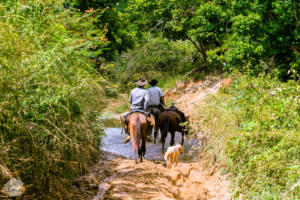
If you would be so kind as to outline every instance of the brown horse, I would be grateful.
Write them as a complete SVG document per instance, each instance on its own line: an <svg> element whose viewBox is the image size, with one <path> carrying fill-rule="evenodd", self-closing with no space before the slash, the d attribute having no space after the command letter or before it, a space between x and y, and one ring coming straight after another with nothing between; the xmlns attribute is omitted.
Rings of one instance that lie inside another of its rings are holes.
<svg viewBox="0 0 300 200"><path fill-rule="evenodd" d="M144 114L137 112L136 112L129 115L129 122L128 127L131 140L132 147L134 152L134 156L137 163L138 161L137 152L139 156L141 163L146 152L146 140L148 128L148 124L146 116Z"/></svg>
<svg viewBox="0 0 300 200"><path fill-rule="evenodd" d="M170 146L172 146L174 145L175 133L176 131L181 132L182 136L181 144L183 147L184 139L184 135L188 134L184 127L179 124L186 122L187 122L187 118L185 116L181 111L174 109L167 109L167 110L161 113L159 117L159 124L161 133L162 149L162 153L164 150L165 139L169 131L171 133L171 137Z"/></svg>
<svg viewBox="0 0 300 200"><path fill-rule="evenodd" d="M156 143L156 139L158 134L159 126L159 115L162 114L160 113L164 111L164 108L162 107L160 108L156 106L149 106L147 109L147 111L154 115L155 121L154 137L154 144ZM152 129L149 133L151 137Z"/></svg>

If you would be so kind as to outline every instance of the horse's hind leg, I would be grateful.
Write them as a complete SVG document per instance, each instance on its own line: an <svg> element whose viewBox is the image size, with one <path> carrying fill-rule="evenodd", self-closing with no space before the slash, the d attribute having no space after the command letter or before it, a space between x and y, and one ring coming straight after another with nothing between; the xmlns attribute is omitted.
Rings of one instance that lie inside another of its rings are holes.
<svg viewBox="0 0 300 200"><path fill-rule="evenodd" d="M181 146L183 146L184 142L184 135L185 135L182 131L182 135Z"/></svg>
<svg viewBox="0 0 300 200"><path fill-rule="evenodd" d="M145 139L143 139L142 142L141 150L142 156L143 158L145 156L146 150ZM142 163L142 159L141 157L141 161Z"/></svg>
<svg viewBox="0 0 300 200"><path fill-rule="evenodd" d="M141 148L139 148L138 151L138 155L140 159L140 162L142 162L142 157L143 157Z"/></svg>
<svg viewBox="0 0 300 200"><path fill-rule="evenodd" d="M176 131L172 131L171 134L170 146L174 146L175 132Z"/></svg>
<svg viewBox="0 0 300 200"><path fill-rule="evenodd" d="M134 152L134 157L136 165L138 162L138 156L136 152Z"/></svg>
<svg viewBox="0 0 300 200"><path fill-rule="evenodd" d="M154 145L156 143L156 139L158 135L159 128L158 125L156 125L154 131Z"/></svg>
<svg viewBox="0 0 300 200"><path fill-rule="evenodd" d="M152 132L153 128L151 125L148 130L148 132L147 137L148 135L151 139L152 136Z"/></svg>
<svg viewBox="0 0 300 200"><path fill-rule="evenodd" d="M164 153L165 137L166 139L165 134L166 133L162 133L161 135L162 147L162 153Z"/></svg>

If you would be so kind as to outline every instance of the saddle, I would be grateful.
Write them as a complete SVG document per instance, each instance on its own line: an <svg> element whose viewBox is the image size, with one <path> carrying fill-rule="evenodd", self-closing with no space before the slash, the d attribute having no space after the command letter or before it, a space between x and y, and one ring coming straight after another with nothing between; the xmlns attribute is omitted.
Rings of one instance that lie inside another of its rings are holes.
<svg viewBox="0 0 300 200"><path fill-rule="evenodd" d="M172 111L176 112L180 115L181 119L181 120L186 121L186 117L184 113L179 110L175 105L175 103L171 103L173 104L168 108L167 107L166 111Z"/></svg>
<svg viewBox="0 0 300 200"><path fill-rule="evenodd" d="M175 105L175 103L171 103L173 104L168 108L165 110L169 110L178 111L178 109Z"/></svg>
<svg viewBox="0 0 300 200"><path fill-rule="evenodd" d="M138 112L143 114L147 116L145 117L149 117L152 115L148 112L143 111L145 110L134 109L132 110L128 113L128 116L133 113Z"/></svg>
<svg viewBox="0 0 300 200"><path fill-rule="evenodd" d="M139 113L141 113L145 115L147 120L148 125L153 128L155 127L155 119L153 115L151 113L143 111L144 110L131 110L125 117L122 113L120 116L121 125L124 129L126 134L129 134L128 131L129 118L130 114L138 112ZM124 130L122 130L121 135L123 131Z"/></svg>
<svg viewBox="0 0 300 200"><path fill-rule="evenodd" d="M163 104L158 104L160 105L152 105L148 106L148 110L149 109L154 107L155 108L158 108L162 113L165 109L165 108Z"/></svg>

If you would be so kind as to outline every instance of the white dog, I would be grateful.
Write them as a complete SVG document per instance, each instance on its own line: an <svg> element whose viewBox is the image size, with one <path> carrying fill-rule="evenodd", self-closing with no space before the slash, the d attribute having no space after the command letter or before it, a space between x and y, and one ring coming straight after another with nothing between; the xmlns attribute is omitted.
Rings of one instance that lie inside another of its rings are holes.
<svg viewBox="0 0 300 200"><path fill-rule="evenodd" d="M171 168L171 167L174 163L175 161L175 167L177 166L178 162L178 157L181 153L182 155L184 150L184 147L178 144L176 146L172 146L168 147L167 152L165 154L164 158L166 162L167 166L167 168Z"/></svg>

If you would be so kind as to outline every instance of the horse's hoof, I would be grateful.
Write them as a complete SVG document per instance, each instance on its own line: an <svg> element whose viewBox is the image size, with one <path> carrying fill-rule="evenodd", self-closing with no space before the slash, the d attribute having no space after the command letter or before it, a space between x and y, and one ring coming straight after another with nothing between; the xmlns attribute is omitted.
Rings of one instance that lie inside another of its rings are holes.
<svg viewBox="0 0 300 200"><path fill-rule="evenodd" d="M135 160L135 164L138 164L138 160Z"/></svg>
<svg viewBox="0 0 300 200"><path fill-rule="evenodd" d="M152 139L149 135L146 139L148 142L152 142Z"/></svg>

